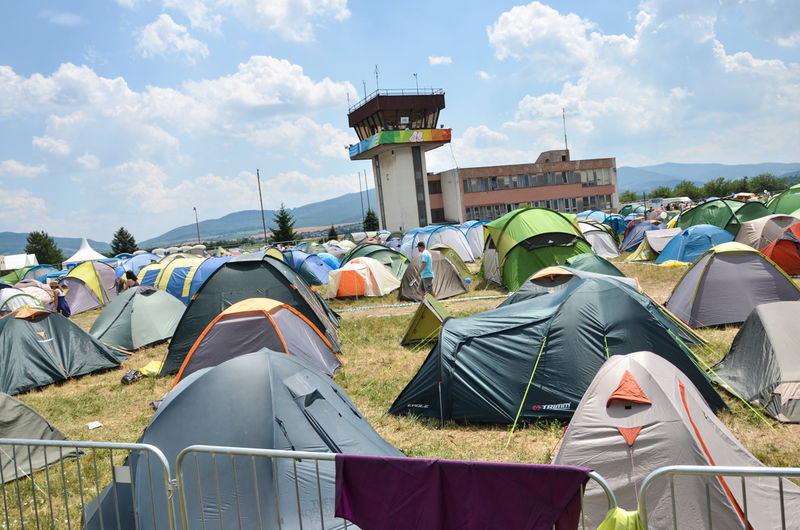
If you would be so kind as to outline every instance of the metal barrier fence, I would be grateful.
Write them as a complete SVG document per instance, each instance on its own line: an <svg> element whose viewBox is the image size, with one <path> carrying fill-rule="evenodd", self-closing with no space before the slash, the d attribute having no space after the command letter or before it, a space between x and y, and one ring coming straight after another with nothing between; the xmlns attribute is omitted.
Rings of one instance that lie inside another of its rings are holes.
<svg viewBox="0 0 800 530"><path fill-rule="evenodd" d="M0 489L3 511L0 527L5 529L46 528L75 528L87 527L105 530L130 528L120 507L131 501L133 507L137 493L141 499L156 503L155 485L160 484L169 493L173 488L168 461L162 452L155 446L144 444L7 439L0 439ZM134 487L126 460L130 454L139 454L147 465L143 480ZM152 528L175 528L173 511L168 501L168 520L152 519ZM153 476L152 470L161 471L160 476Z"/></svg>
<svg viewBox="0 0 800 530"><path fill-rule="evenodd" d="M703 499L708 528L712 528L716 518L722 528L731 528L728 524L720 523L719 516L713 515L719 508L719 503L712 502L712 490L717 487L730 499L738 513L737 517L743 529L754 528L750 515L756 513L763 515L765 509L763 505L752 511L748 505L748 479L775 479L777 502L780 518L770 528L787 528L784 478L800 478L800 468L711 466L682 466L678 465L659 468L648 475L642 484L639 492L638 509L639 515L644 527L649 528L647 498L647 491L660 480L668 480L669 494L673 528L686 527L686 524L679 524L679 515L686 510L685 504L677 502L675 481L675 477L703 477L705 498ZM765 486L772 486L762 481L751 489L751 497L758 493L764 493ZM735 481L725 481L725 477L738 477L739 489L734 485ZM740 501L733 501L734 493L741 493ZM713 478L717 480L718 486L714 484Z"/></svg>

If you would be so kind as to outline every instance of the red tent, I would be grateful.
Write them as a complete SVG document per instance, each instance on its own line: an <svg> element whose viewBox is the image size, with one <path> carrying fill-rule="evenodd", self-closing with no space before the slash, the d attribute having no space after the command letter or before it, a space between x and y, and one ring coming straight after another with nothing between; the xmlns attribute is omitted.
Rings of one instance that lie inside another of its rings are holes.
<svg viewBox="0 0 800 530"><path fill-rule="evenodd" d="M788 275L800 275L800 224L794 224L785 229L778 238L774 240L771 244L762 250L763 254L767 256L784 270Z"/></svg>

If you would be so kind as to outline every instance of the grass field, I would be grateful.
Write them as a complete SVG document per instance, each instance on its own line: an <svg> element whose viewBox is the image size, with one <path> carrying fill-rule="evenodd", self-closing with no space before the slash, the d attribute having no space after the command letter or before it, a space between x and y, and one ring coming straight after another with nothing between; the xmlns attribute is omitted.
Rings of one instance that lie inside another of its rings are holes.
<svg viewBox="0 0 800 530"><path fill-rule="evenodd" d="M409 456L421 457L539 463L547 463L557 447L565 424L549 422L519 428L510 438L510 427L505 425L467 425L450 423L441 428L438 421L393 416L386 413L394 399L418 370L430 348L418 350L400 347L398 343L417 305L400 302L395 293L385 297L331 302L331 306L341 314L342 368L334 378L355 402L363 414L382 437ZM162 398L172 385L171 378L146 379L131 385L120 384L125 369L119 369L87 376L16 396L38 411L72 440L135 442L154 413L149 402ZM800 425L783 425L768 418L767 424L729 394L720 391L732 410L721 414L721 418L748 450L768 466L800 466ZM629 276L638 278L645 291L662 304L685 269L621 263L618 267ZM468 294L443 302L453 316L464 316L496 307L507 293L504 289L487 285L476 278ZM737 331L736 327L699 331L709 342L699 353L709 365L724 355ZM166 344L140 350L126 361L127 368L140 368L152 360L163 360ZM73 317L74 322L88 330L98 314L98 310ZM103 428L88 430L87 423L101 421Z"/></svg>

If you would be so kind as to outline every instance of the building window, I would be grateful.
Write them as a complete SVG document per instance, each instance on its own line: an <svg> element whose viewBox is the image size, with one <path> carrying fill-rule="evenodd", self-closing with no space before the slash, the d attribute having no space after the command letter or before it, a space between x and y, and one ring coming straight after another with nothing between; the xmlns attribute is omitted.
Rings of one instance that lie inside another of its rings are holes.
<svg viewBox="0 0 800 530"><path fill-rule="evenodd" d="M432 209L431 212L431 221L434 223L440 223L445 221L444 209Z"/></svg>
<svg viewBox="0 0 800 530"><path fill-rule="evenodd" d="M442 193L441 182L439 181L429 181L428 184L428 191L430 195L436 194L440 194Z"/></svg>
<svg viewBox="0 0 800 530"><path fill-rule="evenodd" d="M428 225L427 214L427 210L425 202L423 174L422 170L421 151L419 146L414 146L412 149L412 154L413 166L417 196L418 218L420 227Z"/></svg>

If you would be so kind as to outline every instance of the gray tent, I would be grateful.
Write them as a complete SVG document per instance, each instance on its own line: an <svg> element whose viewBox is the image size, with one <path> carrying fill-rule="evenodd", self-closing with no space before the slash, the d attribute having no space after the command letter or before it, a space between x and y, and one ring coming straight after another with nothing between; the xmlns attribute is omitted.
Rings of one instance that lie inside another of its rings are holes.
<svg viewBox="0 0 800 530"><path fill-rule="evenodd" d="M606 230L602 227L604 226L610 229L607 225L600 225L599 223L579 222L579 226L587 242L591 245L592 249L596 254L605 258L613 258L621 256L618 246L618 241Z"/></svg>
<svg viewBox="0 0 800 530"><path fill-rule="evenodd" d="M444 299L467 292L468 286L453 263L448 260L439 252L430 252L433 259L432 265L434 274L433 293L437 299ZM402 300L422 301L422 295L420 290L421 280L418 272L419 268L419 254L411 260L402 277L398 297Z"/></svg>
<svg viewBox="0 0 800 530"><path fill-rule="evenodd" d="M728 353L716 367L716 376L744 399L782 422L800 422L800 358L797 347L797 327L800 322L800 302L777 302L757 306L747 318L737 334Z"/></svg>
<svg viewBox="0 0 800 530"><path fill-rule="evenodd" d="M748 245L760 251L765 248L782 234L785 229L796 223L800 223L800 218L791 215L779 214L773 214L751 221L743 222L734 240Z"/></svg>
<svg viewBox="0 0 800 530"><path fill-rule="evenodd" d="M128 351L136 350L146 345L164 341L171 338L186 308L181 301L165 291L149 286L139 286L127 290L114 299L98 316L89 331L92 336L108 345Z"/></svg>
<svg viewBox="0 0 800 530"><path fill-rule="evenodd" d="M553 266L542 269L526 280L520 288L501 303L498 307L522 301L545 294L549 294L565 288L574 282L586 278L594 278L598 277L620 282L629 286L640 292L641 290L636 279L616 276L576 269L566 266Z"/></svg>
<svg viewBox="0 0 800 530"><path fill-rule="evenodd" d="M31 407L4 393L0 393L0 438L9 438L39 440L67 440L66 436L57 429ZM78 449L37 446L18 446L0 445L0 457L2 477L2 483L25 477L33 472L64 459L77 456L81 454Z"/></svg>
<svg viewBox="0 0 800 530"><path fill-rule="evenodd" d="M589 467L604 477L614 491L620 507L631 510L636 508L636 489L648 474L660 467L671 465L763 466L736 438L714 414L692 382L669 361L653 353L643 351L610 357L597 373L580 402L568 427L553 464ZM647 490L648 528L678 528L709 528L706 482L703 477L677 477L674 482L678 520L673 521L671 486L669 479L659 479ZM788 480L762 477L747 479L746 504L750 528L781 528L779 488L782 484L785 497L786 528L798 528L800 524L800 488ZM738 478L708 480L713 528L743 528L744 499ZM596 528L606 515L607 507L605 494L595 485L589 485L583 503L590 527Z"/></svg>
<svg viewBox="0 0 800 530"><path fill-rule="evenodd" d="M757 305L771 302L800 300L800 288L778 267L768 258L751 247L738 242L729 242L714 247L701 256L678 282L666 304L668 310L694 328L719 325L742 323Z"/></svg>
<svg viewBox="0 0 800 530"><path fill-rule="evenodd" d="M168 393L138 442L156 445L174 467L179 451L192 444L373 455L403 456L400 452L382 439L362 416L343 390L328 377L292 356L263 349L189 375ZM243 528L257 528L259 512L264 528L278 528L278 513L273 482L278 481L281 529L300 528L292 460L276 460L274 469L269 459L243 457L219 459L215 473L210 455L198 455L196 469L194 461L183 469L190 528L201 528L201 514L206 528L236 527L237 512L241 512ZM321 493L317 488L315 460L296 461L299 492L305 525L320 524L319 499L321 494L325 529L340 529L345 522L333 516L335 471L333 462L320 462ZM135 452L130 461L135 497L135 510L122 506L122 512L136 513L140 529L152 527L153 516L146 460ZM162 481L154 480L156 519L165 522L167 515ZM104 521L114 517L113 495L107 495L101 504ZM100 528L100 514L87 512L88 528ZM152 462L151 476L161 477L161 470ZM123 521L123 528L134 528L133 520ZM130 496L120 495L120 503L129 500ZM199 503L200 493L202 489L203 510Z"/></svg>

